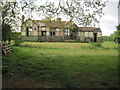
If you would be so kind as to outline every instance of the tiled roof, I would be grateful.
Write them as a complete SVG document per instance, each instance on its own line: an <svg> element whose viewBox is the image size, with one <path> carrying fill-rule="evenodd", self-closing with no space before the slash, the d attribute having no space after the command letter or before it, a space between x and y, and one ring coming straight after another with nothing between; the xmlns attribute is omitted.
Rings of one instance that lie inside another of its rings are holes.
<svg viewBox="0 0 120 90"><path fill-rule="evenodd" d="M101 32L101 29L100 28L90 27L78 27L78 30L81 31L89 31L87 32L91 31L94 31Z"/></svg>

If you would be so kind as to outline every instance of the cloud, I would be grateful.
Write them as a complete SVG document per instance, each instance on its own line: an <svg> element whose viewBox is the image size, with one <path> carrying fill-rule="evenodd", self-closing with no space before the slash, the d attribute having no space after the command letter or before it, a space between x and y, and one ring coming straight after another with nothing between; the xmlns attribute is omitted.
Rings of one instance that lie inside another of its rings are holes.
<svg viewBox="0 0 120 90"><path fill-rule="evenodd" d="M117 10L118 1L115 0L114 2L109 2L105 8L104 11L105 14L102 18L100 23L101 29L103 33L103 35L107 35L107 36L111 34L115 31L116 31L116 27L118 24L118 8Z"/></svg>
<svg viewBox="0 0 120 90"><path fill-rule="evenodd" d="M110 2L118 2L118 0L107 0Z"/></svg>

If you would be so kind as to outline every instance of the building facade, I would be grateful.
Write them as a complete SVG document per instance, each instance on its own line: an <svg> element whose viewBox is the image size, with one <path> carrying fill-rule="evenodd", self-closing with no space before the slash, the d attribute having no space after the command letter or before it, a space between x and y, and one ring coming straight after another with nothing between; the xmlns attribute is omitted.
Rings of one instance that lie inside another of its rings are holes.
<svg viewBox="0 0 120 90"><path fill-rule="evenodd" d="M31 41L65 41L70 40L86 42L101 42L102 40L102 33L100 29L101 28L87 27L78 27L75 23L68 21L61 21L61 19L59 19L56 21L45 21L37 20L33 20L29 18L30 19L28 19L24 22L22 23L21 30L21 38L22 40Z"/></svg>
<svg viewBox="0 0 120 90"><path fill-rule="evenodd" d="M78 34L79 32L78 36L78 40L84 42L102 42L102 33L100 29L101 28L89 27L79 27L78 30Z"/></svg>

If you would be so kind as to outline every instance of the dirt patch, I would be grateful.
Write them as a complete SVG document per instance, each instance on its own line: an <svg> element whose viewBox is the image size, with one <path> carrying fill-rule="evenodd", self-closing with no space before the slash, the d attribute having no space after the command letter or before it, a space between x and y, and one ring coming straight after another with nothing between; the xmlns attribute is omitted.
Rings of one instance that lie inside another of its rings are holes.
<svg viewBox="0 0 120 90"><path fill-rule="evenodd" d="M57 84L54 82L49 82L45 80L38 80L38 81L27 78L26 78L23 76L19 74L18 74L14 75L15 76L5 78L5 76L2 80L2 87L5 88L53 88L57 87Z"/></svg>

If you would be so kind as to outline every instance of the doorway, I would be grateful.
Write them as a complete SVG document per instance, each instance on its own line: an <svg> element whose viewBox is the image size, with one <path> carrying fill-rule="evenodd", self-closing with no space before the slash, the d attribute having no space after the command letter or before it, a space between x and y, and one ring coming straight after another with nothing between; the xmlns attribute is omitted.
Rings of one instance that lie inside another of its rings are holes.
<svg viewBox="0 0 120 90"><path fill-rule="evenodd" d="M46 36L46 31L42 31L41 34L42 32L42 36Z"/></svg>
<svg viewBox="0 0 120 90"><path fill-rule="evenodd" d="M29 36L29 30L27 26L26 32L26 36Z"/></svg>
<svg viewBox="0 0 120 90"><path fill-rule="evenodd" d="M94 33L94 42L97 42L97 33Z"/></svg>

